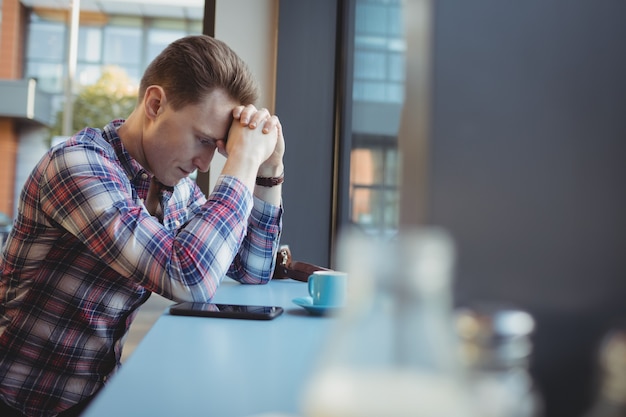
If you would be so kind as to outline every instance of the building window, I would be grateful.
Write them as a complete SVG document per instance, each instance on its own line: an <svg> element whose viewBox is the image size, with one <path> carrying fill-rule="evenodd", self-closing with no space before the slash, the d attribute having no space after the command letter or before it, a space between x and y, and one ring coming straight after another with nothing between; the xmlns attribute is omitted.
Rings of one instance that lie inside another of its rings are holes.
<svg viewBox="0 0 626 417"><path fill-rule="evenodd" d="M64 71L63 60L65 56L66 32L66 28L64 24L57 21L40 18L37 14L33 13L30 21L26 54L27 60L26 78L33 78L38 79L39 87L44 91L55 94L60 94L63 90L63 75Z"/></svg>
<svg viewBox="0 0 626 417"><path fill-rule="evenodd" d="M110 25L104 28L104 44L102 60L104 65L113 65L122 68L132 80L138 84L143 71L142 54L142 34L141 21L133 19L125 23L130 26Z"/></svg>

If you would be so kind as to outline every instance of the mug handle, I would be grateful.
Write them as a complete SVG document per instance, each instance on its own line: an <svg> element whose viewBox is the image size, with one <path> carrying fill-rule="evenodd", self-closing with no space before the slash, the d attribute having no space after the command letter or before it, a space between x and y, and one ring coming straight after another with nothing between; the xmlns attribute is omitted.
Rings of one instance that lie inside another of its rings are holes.
<svg viewBox="0 0 626 417"><path fill-rule="evenodd" d="M311 297L313 294L313 290L312 288L313 284L313 280L308 279L309 278L313 275L309 275L309 277L307 278L308 292Z"/></svg>

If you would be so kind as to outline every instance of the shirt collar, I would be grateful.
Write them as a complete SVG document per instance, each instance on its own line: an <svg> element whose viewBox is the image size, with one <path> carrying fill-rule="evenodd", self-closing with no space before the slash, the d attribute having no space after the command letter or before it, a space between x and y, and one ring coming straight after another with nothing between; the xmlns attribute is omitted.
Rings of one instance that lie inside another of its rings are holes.
<svg viewBox="0 0 626 417"><path fill-rule="evenodd" d="M130 181L134 182L140 179L144 181L149 179L153 176L135 160L133 159L124 146L121 139L118 134L117 129L124 124L125 120L121 119L117 119L112 121L104 127L103 134L104 139L111 145L125 172Z"/></svg>

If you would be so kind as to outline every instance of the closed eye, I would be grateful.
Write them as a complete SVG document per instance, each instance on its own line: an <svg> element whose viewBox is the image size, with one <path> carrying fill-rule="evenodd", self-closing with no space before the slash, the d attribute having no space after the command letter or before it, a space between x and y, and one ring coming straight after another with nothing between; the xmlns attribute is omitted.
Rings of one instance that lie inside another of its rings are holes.
<svg viewBox="0 0 626 417"><path fill-rule="evenodd" d="M198 137L198 141L199 140L201 144L209 146L216 146L217 139L206 137Z"/></svg>

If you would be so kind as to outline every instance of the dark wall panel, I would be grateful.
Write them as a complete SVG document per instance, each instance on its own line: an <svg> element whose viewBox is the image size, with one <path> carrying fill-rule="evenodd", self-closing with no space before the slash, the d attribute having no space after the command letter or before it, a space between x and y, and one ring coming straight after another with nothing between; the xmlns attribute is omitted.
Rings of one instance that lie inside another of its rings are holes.
<svg viewBox="0 0 626 417"><path fill-rule="evenodd" d="M335 64L337 4L335 0L300 0L296 1L281 1L279 12L276 111L281 120L286 140L285 167L285 179L283 196L285 210L282 242L289 245L296 260L328 266L330 261L330 238L332 199L332 171L333 161Z"/></svg>
<svg viewBox="0 0 626 417"><path fill-rule="evenodd" d="M600 335L613 320L626 315L626 192L626 2L603 0L534 0L511 2L492 0L457 1L437 0L435 14L433 124L429 208L432 222L447 226L456 238L459 251L457 289L460 300L492 300L513 302L530 310L538 320L534 372L546 398L548 417L581 415L592 395L593 351Z"/></svg>

